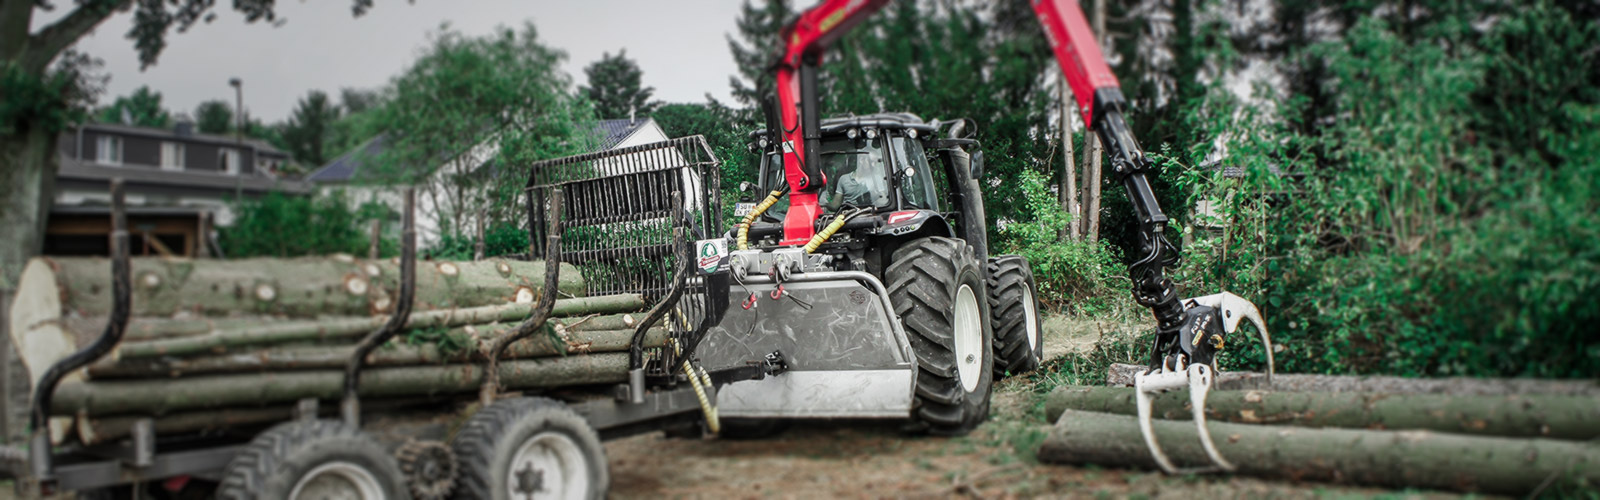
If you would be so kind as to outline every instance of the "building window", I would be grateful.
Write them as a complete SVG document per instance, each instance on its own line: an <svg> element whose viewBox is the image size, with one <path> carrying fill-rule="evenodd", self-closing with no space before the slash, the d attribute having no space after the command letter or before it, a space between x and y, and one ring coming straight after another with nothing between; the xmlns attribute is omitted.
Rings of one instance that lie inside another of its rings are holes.
<svg viewBox="0 0 1600 500"><path fill-rule="evenodd" d="M121 165L123 156L122 153L122 139L118 136L103 136L97 137L96 159L98 163L109 165Z"/></svg>
<svg viewBox="0 0 1600 500"><path fill-rule="evenodd" d="M236 149L222 148L219 151L219 165L222 172L228 174L238 174L240 170L240 162L239 153Z"/></svg>
<svg viewBox="0 0 1600 500"><path fill-rule="evenodd" d="M185 165L185 147L183 143L163 142L161 149L161 166L163 170L171 170L182 171Z"/></svg>

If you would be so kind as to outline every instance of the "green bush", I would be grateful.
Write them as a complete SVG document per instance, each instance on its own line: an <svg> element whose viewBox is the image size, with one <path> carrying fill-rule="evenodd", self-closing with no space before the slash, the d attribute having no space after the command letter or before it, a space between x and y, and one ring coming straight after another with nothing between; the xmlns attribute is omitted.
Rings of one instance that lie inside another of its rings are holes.
<svg viewBox="0 0 1600 500"><path fill-rule="evenodd" d="M262 257L288 257L342 253L367 256L370 246L369 221L375 218L389 220L389 211L384 205L368 202L352 211L343 191L336 191L327 195L287 196L275 191L255 200L235 201L236 219L231 226L219 228L219 240L225 255L231 258ZM395 239L381 239L380 255L396 255L399 249Z"/></svg>
<svg viewBox="0 0 1600 500"><path fill-rule="evenodd" d="M508 223L492 223L485 231L484 256L491 257L528 253L528 232L524 229ZM441 237L441 241L427 251L432 258L446 260L472 260L476 249L476 238L472 235L448 234Z"/></svg>
<svg viewBox="0 0 1600 500"><path fill-rule="evenodd" d="M1054 310L1087 313L1104 311L1127 291L1119 289L1113 279L1122 270L1105 242L1061 241L1059 232L1068 225L1071 215L1061 211L1047 181L1040 173L1029 170L1022 173L1020 184L1026 203L1023 212L1033 216L1032 220L1007 222L1000 229L991 250L992 254L1020 254L1027 258L1037 281L1038 297L1043 307Z"/></svg>
<svg viewBox="0 0 1600 500"><path fill-rule="evenodd" d="M1249 134L1224 134L1230 163L1246 170L1244 179L1224 179L1212 172L1180 169L1181 183L1199 198L1217 203L1226 234L1199 239L1185 250L1190 262L1180 272L1186 286L1209 293L1223 287L1257 301L1268 319L1274 340L1286 349L1276 355L1280 371L1490 376L1591 377L1600 371L1600 336L1593 335L1600 308L1600 205L1595 197L1600 167L1600 110L1591 73L1552 70L1573 65L1574 52L1525 50L1529 33L1550 33L1552 45L1593 47L1600 43L1600 30L1544 7L1527 9L1496 23L1482 45L1446 47L1434 40L1408 43L1379 21L1363 20L1343 38L1308 49L1305 55L1326 61L1340 119L1316 127L1316 135L1297 135L1267 114L1214 95L1202 123L1213 131L1250 130ZM1259 345L1241 341L1234 360L1260 360ZM1276 102L1281 116L1293 116L1297 101ZM1600 60L1591 50L1575 65L1589 69ZM1527 87L1550 91L1538 99L1522 99ZM1540 117L1509 124L1505 117Z"/></svg>

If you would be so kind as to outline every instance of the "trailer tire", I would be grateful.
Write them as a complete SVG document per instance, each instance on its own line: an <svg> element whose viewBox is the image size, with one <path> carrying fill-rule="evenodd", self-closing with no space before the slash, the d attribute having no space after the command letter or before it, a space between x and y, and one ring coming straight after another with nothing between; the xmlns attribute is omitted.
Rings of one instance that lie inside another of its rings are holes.
<svg viewBox="0 0 1600 500"><path fill-rule="evenodd" d="M918 360L912 418L919 428L938 435L965 435L988 417L994 367L992 330L988 321L989 311L982 271L970 246L962 240L940 237L926 237L909 242L895 251L885 275L892 304L903 325Z"/></svg>
<svg viewBox="0 0 1600 500"><path fill-rule="evenodd" d="M300 497L311 498L317 488L338 488L371 500L408 500L410 496L398 464L387 449L370 436L339 421L314 420L281 423L260 434L227 465L215 498L230 500L296 500Z"/></svg>
<svg viewBox="0 0 1600 500"><path fill-rule="evenodd" d="M553 491L561 498L601 499L606 497L610 485L606 457L597 434L582 417L560 402L542 398L519 398L499 401L473 415L455 436L453 446L461 467L454 498L478 500L510 500L524 498L526 490ZM559 468L554 475L548 474L552 467ZM550 481L560 481L555 487L550 487ZM524 490L514 495L512 489Z"/></svg>
<svg viewBox="0 0 1600 500"><path fill-rule="evenodd" d="M994 332L994 363L996 379L1031 371L1038 368L1043 358L1042 326L1038 303L1036 281L1026 258L1018 255L1005 255L989 259L988 268L988 301L991 313L991 325Z"/></svg>

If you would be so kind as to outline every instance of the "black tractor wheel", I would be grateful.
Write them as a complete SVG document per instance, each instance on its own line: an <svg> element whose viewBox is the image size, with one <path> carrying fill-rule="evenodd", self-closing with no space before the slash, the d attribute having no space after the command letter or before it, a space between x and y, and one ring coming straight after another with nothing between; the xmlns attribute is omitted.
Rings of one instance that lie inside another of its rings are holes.
<svg viewBox="0 0 1600 500"><path fill-rule="evenodd" d="M601 499L606 497L609 485L607 462L598 436L584 419L560 402L541 398L520 398L499 401L473 415L453 439L453 447L461 466L455 490L455 498L478 500L518 500L526 498Z"/></svg>
<svg viewBox="0 0 1600 500"><path fill-rule="evenodd" d="M991 324L994 334L994 363L996 379L1031 371L1038 368L1043 358L1042 325L1036 293L1036 282L1026 258L1018 255L1007 255L991 258L988 264L988 302L991 314Z"/></svg>
<svg viewBox="0 0 1600 500"><path fill-rule="evenodd" d="M892 304L904 327L917 357L916 400L912 418L929 432L944 435L965 435L988 417L994 363L989 311L982 272L970 246L962 240L939 237L927 237L910 242L895 251L885 275Z"/></svg>
<svg viewBox="0 0 1600 500"><path fill-rule="evenodd" d="M273 427L259 435L227 465L215 498L230 500L311 500L327 498L345 498L365 500L410 500L404 478L394 457L373 438L339 421L317 420L288 422Z"/></svg>

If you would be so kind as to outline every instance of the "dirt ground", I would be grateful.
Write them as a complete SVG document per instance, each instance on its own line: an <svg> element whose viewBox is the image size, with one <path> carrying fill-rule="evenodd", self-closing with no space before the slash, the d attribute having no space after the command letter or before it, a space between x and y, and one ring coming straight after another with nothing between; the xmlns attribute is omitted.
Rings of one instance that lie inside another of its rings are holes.
<svg viewBox="0 0 1600 500"><path fill-rule="evenodd" d="M968 436L957 438L919 437L902 432L899 422L840 420L801 422L772 439L748 441L668 438L659 432L608 442L613 498L940 498L960 496L982 498L1356 498L1441 498L1453 496L1426 492L1404 492L1219 477L1168 477L1154 472L1072 467L1037 463L1032 455L1048 429L1037 397L1023 381L1012 379L997 384L990 420ZM1103 330L1134 328L1138 325L1088 321L1052 315L1045 320L1046 359L1092 347Z"/></svg>

